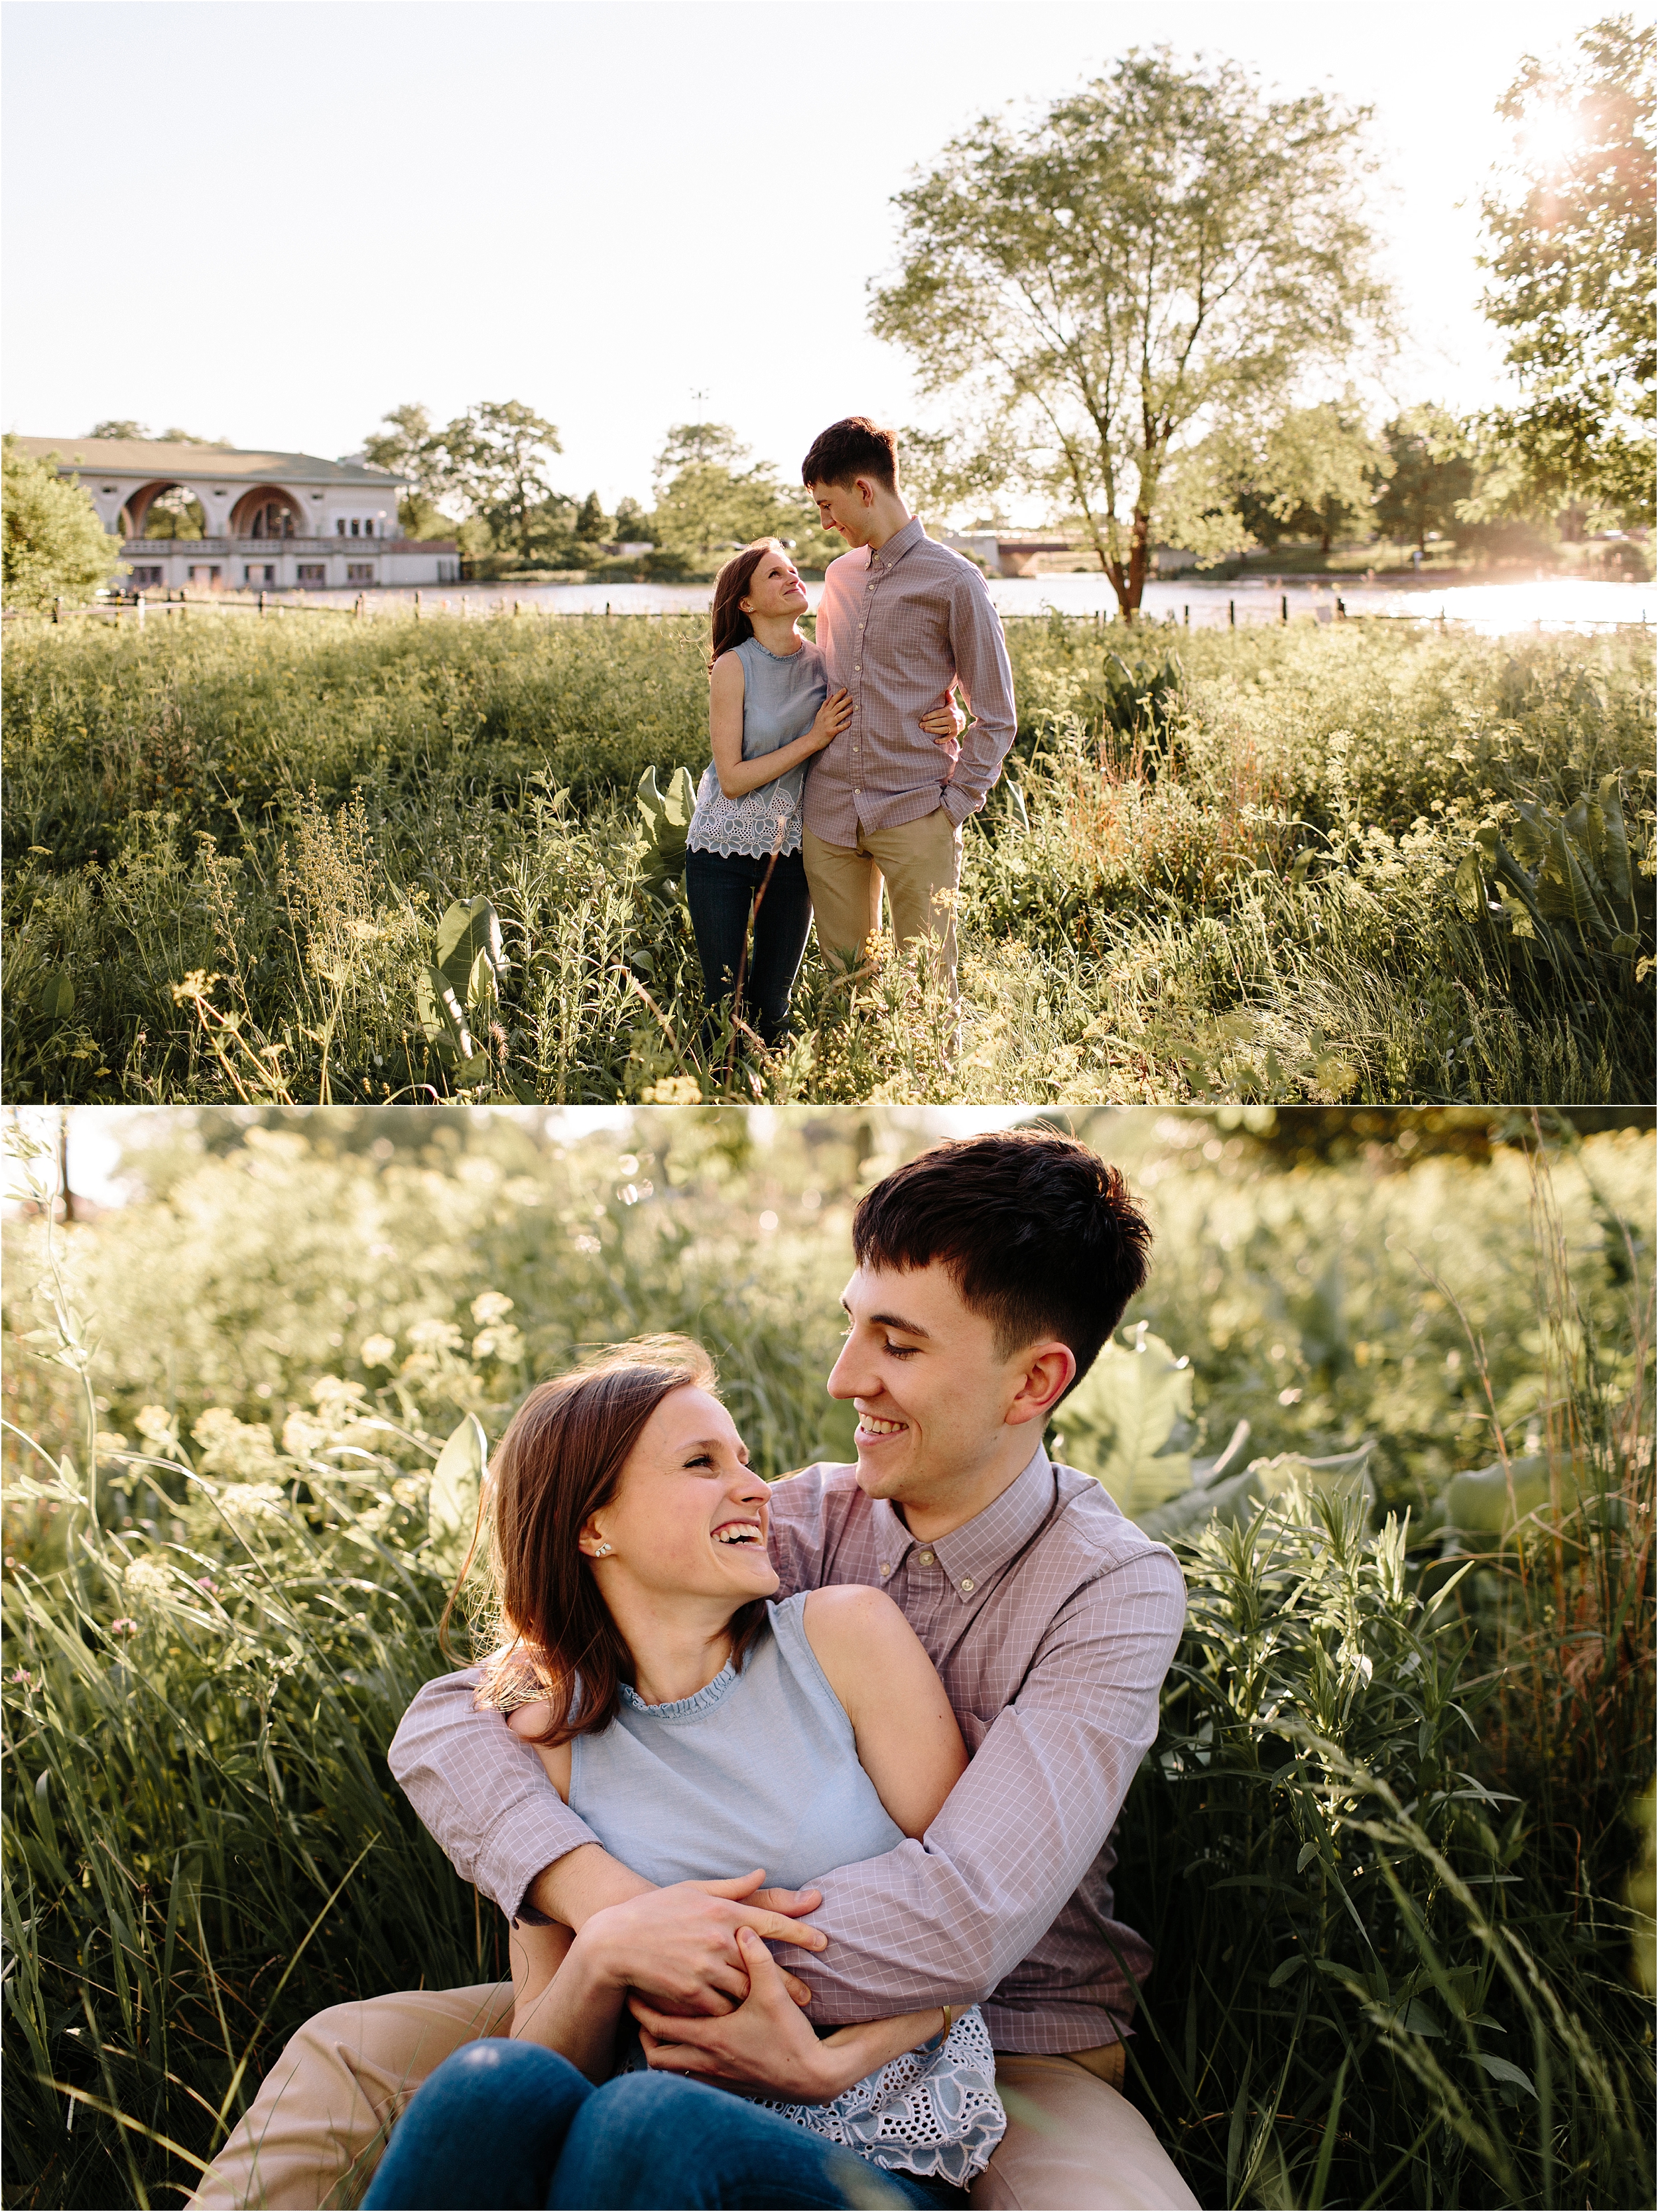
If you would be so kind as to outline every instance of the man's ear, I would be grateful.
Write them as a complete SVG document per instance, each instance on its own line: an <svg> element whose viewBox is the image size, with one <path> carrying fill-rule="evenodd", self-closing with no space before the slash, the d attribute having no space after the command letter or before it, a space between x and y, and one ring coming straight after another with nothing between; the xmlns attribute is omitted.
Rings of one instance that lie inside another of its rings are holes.
<svg viewBox="0 0 1658 2212"><path fill-rule="evenodd" d="M1021 1357L1023 1370L1016 1392L1004 1418L1007 1425L1020 1425L1034 1420L1045 1420L1075 1376L1078 1362L1070 1347L1056 1340L1038 1343Z"/></svg>

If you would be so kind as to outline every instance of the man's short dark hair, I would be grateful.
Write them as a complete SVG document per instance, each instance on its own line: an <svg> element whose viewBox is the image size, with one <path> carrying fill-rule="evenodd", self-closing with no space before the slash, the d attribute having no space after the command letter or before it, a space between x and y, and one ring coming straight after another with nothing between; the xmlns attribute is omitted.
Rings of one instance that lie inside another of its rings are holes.
<svg viewBox="0 0 1658 2212"><path fill-rule="evenodd" d="M809 489L813 484L849 485L861 476L894 490L897 475L896 438L893 431L879 428L865 416L853 416L836 422L819 434L811 447L802 464L802 482Z"/></svg>
<svg viewBox="0 0 1658 2212"><path fill-rule="evenodd" d="M1085 1375L1146 1279L1151 1231L1120 1172L1084 1144L1054 1132L1029 1128L940 1143L885 1176L859 1202L852 1224L854 1255L859 1266L899 1273L939 1262L947 1268L965 1305L993 1324L1000 1357L1046 1336L1067 1344L1078 1359L1076 1382Z"/></svg>

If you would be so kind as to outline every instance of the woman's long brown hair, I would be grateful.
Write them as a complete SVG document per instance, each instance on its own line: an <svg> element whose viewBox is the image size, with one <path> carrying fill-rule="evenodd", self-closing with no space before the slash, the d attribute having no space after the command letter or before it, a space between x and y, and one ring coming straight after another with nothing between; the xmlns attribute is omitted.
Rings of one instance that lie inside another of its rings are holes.
<svg viewBox="0 0 1658 2212"><path fill-rule="evenodd" d="M723 565L716 579L711 618L710 666L722 654L733 649L754 634L750 618L738 604L747 595L755 571L765 553L772 550L783 550L780 540L770 538L752 542Z"/></svg>
<svg viewBox="0 0 1658 2212"><path fill-rule="evenodd" d="M683 1336L657 1334L611 1348L574 1372L537 1385L519 1407L493 1457L487 1506L495 1593L506 1637L485 1667L478 1702L503 1707L544 1698L553 1711L540 1741L553 1746L607 1726L616 1713L621 1682L633 1679L633 1661L578 1544L586 1522L615 1497L623 1467L651 1415L672 1391L687 1386L713 1391L718 1385L714 1363L702 1347ZM732 1618L732 1657L739 1666L765 1618L764 1601L751 1601ZM449 1603L452 1607L471 1562L470 1552Z"/></svg>

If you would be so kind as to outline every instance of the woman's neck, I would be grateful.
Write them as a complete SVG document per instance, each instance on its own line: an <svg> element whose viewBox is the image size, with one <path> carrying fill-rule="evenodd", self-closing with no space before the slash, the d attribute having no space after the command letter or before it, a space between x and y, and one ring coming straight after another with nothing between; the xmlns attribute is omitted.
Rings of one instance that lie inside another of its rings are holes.
<svg viewBox="0 0 1658 2212"><path fill-rule="evenodd" d="M668 1705L695 1695L715 1679L730 1659L732 1640L731 1629L732 1608L728 1600L667 1599L657 1593L611 1590L606 1600L634 1663L634 1688L646 1705Z"/></svg>
<svg viewBox="0 0 1658 2212"><path fill-rule="evenodd" d="M798 629L798 617L756 615L750 617L753 635L764 649L776 657L791 657L801 649L805 642Z"/></svg>

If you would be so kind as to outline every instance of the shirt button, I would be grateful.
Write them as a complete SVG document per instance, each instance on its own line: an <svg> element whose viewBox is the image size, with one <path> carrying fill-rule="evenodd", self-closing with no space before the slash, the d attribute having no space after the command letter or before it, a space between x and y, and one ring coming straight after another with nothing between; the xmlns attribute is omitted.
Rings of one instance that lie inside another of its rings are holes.
<svg viewBox="0 0 1658 2212"><path fill-rule="evenodd" d="M922 1565L930 1565L935 1563L934 1555L931 1550L923 1550L917 1554L918 1562Z"/></svg>
<svg viewBox="0 0 1658 2212"><path fill-rule="evenodd" d="M890 1576L892 1570L890 1564L883 1562L879 1565L879 1573L884 1578Z"/></svg>
<svg viewBox="0 0 1658 2212"><path fill-rule="evenodd" d="M976 1587L975 1582L970 1577L963 1577L958 1587L963 1594L971 1594Z"/></svg>

